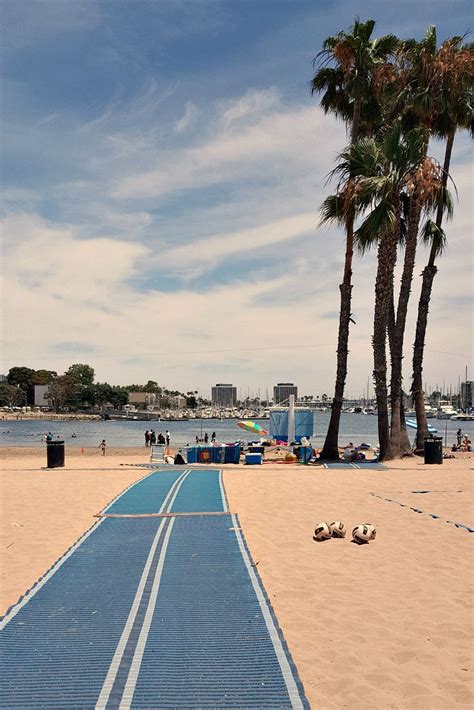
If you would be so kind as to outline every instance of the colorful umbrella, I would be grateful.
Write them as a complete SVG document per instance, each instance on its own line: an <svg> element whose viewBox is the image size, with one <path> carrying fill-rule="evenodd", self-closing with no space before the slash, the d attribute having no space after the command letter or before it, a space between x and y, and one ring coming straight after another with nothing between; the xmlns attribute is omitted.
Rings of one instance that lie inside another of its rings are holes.
<svg viewBox="0 0 474 710"><path fill-rule="evenodd" d="M238 426L243 429L250 431L259 435L267 435L268 433L263 427L254 421L248 420L238 422Z"/></svg>

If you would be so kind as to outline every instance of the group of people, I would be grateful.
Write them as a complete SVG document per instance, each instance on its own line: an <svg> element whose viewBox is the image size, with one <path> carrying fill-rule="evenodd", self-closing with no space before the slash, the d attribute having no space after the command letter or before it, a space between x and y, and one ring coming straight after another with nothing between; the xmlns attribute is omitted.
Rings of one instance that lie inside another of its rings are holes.
<svg viewBox="0 0 474 710"><path fill-rule="evenodd" d="M345 446L343 452L343 457L345 461L359 461L366 460L366 456L364 452L358 447L354 447L354 444L351 442Z"/></svg>
<svg viewBox="0 0 474 710"><path fill-rule="evenodd" d="M145 431L145 446L150 447L155 444L166 445L168 448L170 444L170 433L167 429L164 435L161 432L157 435L154 429Z"/></svg>
<svg viewBox="0 0 474 710"><path fill-rule="evenodd" d="M205 445L209 443L209 436L207 432L206 431L203 438L201 438L197 435L196 434L195 441L196 445L198 445L204 443ZM211 435L211 444L214 444L216 441L216 434L214 431Z"/></svg>
<svg viewBox="0 0 474 710"><path fill-rule="evenodd" d="M470 452L471 450L471 441L467 435L463 436L461 428L459 428L456 433L456 437L457 441L452 447L451 451Z"/></svg>

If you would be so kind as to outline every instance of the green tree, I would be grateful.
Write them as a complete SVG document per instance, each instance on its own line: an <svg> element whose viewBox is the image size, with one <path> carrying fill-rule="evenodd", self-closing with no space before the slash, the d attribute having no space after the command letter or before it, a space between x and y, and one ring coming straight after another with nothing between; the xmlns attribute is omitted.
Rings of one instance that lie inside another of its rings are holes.
<svg viewBox="0 0 474 710"><path fill-rule="evenodd" d="M426 87L424 96L425 110L429 115L433 134L446 140L443 170L443 181L446 188L455 136L457 130L468 129L472 135L474 126L472 102L474 75L474 61L473 44L464 44L464 37L458 36L449 39L436 50L436 31L431 27L431 44L424 56L420 71L420 84ZM424 350L429 308L434 278L437 272L436 260L442 249L444 241L442 226L445 205L441 195L440 197L435 222L429 224L426 233L431 237L431 247L427 265L423 271L421 291L419 299L413 355L413 370L412 395L415 407L417 422L417 434L416 445L418 450L423 449L424 439L429 434L424 402L423 379L423 366Z"/></svg>
<svg viewBox="0 0 474 710"><path fill-rule="evenodd" d="M85 364L72 364L68 369L65 374L69 379L75 383L80 386L89 386L94 383L95 373L94 369L90 366Z"/></svg>
<svg viewBox="0 0 474 710"><path fill-rule="evenodd" d="M7 378L8 384L19 387L24 394L22 405L34 405L34 388L35 370L24 366L15 366L10 369Z"/></svg>
<svg viewBox="0 0 474 710"><path fill-rule="evenodd" d="M50 401L52 407L57 411L65 407L75 406L77 402L77 383L67 375L63 375L57 377L48 387L47 399Z"/></svg>
<svg viewBox="0 0 474 710"><path fill-rule="evenodd" d="M351 129L351 144L355 143L361 131L365 133L378 125L380 114L375 97L375 78L381 64L385 64L398 48L398 39L393 35L387 35L378 39L370 39L376 22L369 20L363 23L356 19L349 33L342 31L324 41L322 50L315 59L318 69L311 82L312 93L323 93L321 104L325 112L331 112L349 124ZM347 370L349 327L351 316L352 266L354 243L354 213L349 202L344 214L346 237L345 259L343 279L340 285L340 310L335 391L328 430L321 455L322 459L339 459L338 441L340 420Z"/></svg>
<svg viewBox="0 0 474 710"><path fill-rule="evenodd" d="M12 385L7 382L0 382L0 406L6 407L21 406L25 404L25 394L24 390L17 386Z"/></svg>
<svg viewBox="0 0 474 710"><path fill-rule="evenodd" d="M33 385L47 385L51 383L57 376L57 372L43 369L42 369L35 371Z"/></svg>

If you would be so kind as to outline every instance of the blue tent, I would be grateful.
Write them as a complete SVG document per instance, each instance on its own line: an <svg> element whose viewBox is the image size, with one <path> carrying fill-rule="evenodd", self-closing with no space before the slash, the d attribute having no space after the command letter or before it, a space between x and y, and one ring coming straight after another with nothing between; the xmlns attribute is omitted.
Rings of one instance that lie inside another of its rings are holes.
<svg viewBox="0 0 474 710"><path fill-rule="evenodd" d="M288 441L288 408L270 409L269 415L270 417L270 434L272 438L283 441ZM313 411L308 408L295 408L295 441L299 443L302 437L310 438L313 434Z"/></svg>

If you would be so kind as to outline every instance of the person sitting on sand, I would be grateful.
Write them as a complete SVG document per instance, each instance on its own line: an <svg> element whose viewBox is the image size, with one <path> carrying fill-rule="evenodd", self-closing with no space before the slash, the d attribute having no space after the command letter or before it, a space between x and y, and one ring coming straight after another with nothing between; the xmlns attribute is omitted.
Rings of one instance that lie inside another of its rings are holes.
<svg viewBox="0 0 474 710"><path fill-rule="evenodd" d="M353 452L352 445L347 445L344 449L343 454L343 458L348 461L352 460Z"/></svg>

